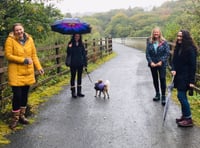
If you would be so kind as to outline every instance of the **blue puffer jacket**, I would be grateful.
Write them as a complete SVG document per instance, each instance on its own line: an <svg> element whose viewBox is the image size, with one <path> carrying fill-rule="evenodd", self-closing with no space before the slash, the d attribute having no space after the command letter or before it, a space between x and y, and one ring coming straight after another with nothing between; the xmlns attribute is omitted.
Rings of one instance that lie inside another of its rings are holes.
<svg viewBox="0 0 200 148"><path fill-rule="evenodd" d="M162 66L166 67L168 62L167 61L170 53L170 49L168 43L165 41L163 41L160 43L159 44L156 51L155 50L153 44L152 42L151 44L151 42L147 40L146 53L146 58L148 62L148 65L149 67L151 62L158 63L160 61L162 61Z"/></svg>

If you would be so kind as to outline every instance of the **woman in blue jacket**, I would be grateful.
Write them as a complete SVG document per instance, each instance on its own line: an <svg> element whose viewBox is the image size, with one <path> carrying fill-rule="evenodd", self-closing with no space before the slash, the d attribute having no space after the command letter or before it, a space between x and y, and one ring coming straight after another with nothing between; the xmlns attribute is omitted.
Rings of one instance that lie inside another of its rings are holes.
<svg viewBox="0 0 200 148"><path fill-rule="evenodd" d="M146 54L146 58L148 62L148 65L150 68L153 80L153 82L156 94L154 98L153 97L153 101L159 101L161 96L161 101L162 105L165 105L165 101L166 85L166 68L169 55L169 46L167 42L162 35L160 28L156 27L152 30L152 32L151 36L147 39ZM159 87L159 80L160 82L161 87ZM160 94L160 89L158 88L161 88L161 92Z"/></svg>
<svg viewBox="0 0 200 148"><path fill-rule="evenodd" d="M82 89L82 85L81 87L82 80L82 76L83 68L87 69L87 62L86 51L82 41L82 36L79 34L74 34L72 37L71 41L68 43L67 52L67 56L70 56L70 65L67 65L70 67L71 77L70 84L71 82L71 88L72 98L80 97L84 97L84 93L83 95L81 91ZM76 95L76 90L75 83L76 73L77 75L77 93Z"/></svg>
<svg viewBox="0 0 200 148"><path fill-rule="evenodd" d="M182 114L181 118L176 119L176 123L180 126L186 127L191 126L193 126L193 123L191 115L190 105L188 101L187 94L186 94L188 90L193 88L194 87L195 79L196 65L197 49L190 34L187 30L180 30L177 35L177 38L173 57L172 62L172 69L171 73L175 76L174 81L174 87L177 88L178 93L177 96L180 102L181 106Z"/></svg>

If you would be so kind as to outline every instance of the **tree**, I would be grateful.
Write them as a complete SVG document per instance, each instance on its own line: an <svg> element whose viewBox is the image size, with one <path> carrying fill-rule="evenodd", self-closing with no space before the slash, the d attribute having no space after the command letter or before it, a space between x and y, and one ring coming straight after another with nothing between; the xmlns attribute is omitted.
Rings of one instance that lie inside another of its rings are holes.
<svg viewBox="0 0 200 148"><path fill-rule="evenodd" d="M125 14L121 12L118 13L114 16L112 17L110 22L107 27L110 29L106 29L106 34L108 35L112 35L112 37L124 37L129 35L128 24L129 24L129 20L126 14ZM113 27L108 27L111 26Z"/></svg>
<svg viewBox="0 0 200 148"><path fill-rule="evenodd" d="M11 30L13 24L17 22L18 22L22 23L25 27L25 31L29 33L35 38L39 40L48 37L51 30L50 29L50 25L55 19L63 17L62 16L60 12L60 11L54 8L50 5L45 6L45 4L43 3L38 3L36 2L34 3L29 0L2 0L0 4L0 37L1 41L0 42L1 46L2 46L6 37Z"/></svg>
<svg viewBox="0 0 200 148"><path fill-rule="evenodd" d="M164 29L163 33L166 39L167 37L168 40L169 41L173 42L175 39L178 31L180 30L181 26L174 22L170 22L172 23L167 23L165 26L165 31Z"/></svg>

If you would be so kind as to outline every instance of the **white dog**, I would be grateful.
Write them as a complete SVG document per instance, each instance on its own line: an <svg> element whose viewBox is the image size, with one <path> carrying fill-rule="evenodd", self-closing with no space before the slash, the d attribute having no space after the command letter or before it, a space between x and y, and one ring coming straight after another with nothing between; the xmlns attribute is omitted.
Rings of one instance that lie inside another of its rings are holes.
<svg viewBox="0 0 200 148"><path fill-rule="evenodd" d="M106 98L106 94L108 99L109 99L109 95L108 91L110 86L110 84L109 80L106 80L104 83L102 80L98 80L95 84L94 88L96 91L95 96L96 98L98 94L98 97L101 97L101 91L104 95L104 100Z"/></svg>

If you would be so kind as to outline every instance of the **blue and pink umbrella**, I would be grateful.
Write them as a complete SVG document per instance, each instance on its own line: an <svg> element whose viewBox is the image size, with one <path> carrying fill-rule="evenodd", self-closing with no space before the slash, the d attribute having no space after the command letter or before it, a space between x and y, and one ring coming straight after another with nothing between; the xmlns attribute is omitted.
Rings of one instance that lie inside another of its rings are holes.
<svg viewBox="0 0 200 148"><path fill-rule="evenodd" d="M65 19L55 21L51 26L52 31L58 32L62 34L82 34L91 33L91 28L89 24L80 20L81 19L75 18L63 18Z"/></svg>

